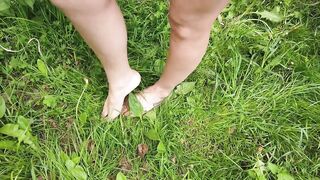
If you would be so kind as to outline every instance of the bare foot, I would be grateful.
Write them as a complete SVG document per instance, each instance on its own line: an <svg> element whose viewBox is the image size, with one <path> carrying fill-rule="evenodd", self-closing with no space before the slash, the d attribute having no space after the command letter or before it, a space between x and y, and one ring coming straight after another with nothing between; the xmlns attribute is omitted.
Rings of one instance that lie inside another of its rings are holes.
<svg viewBox="0 0 320 180"><path fill-rule="evenodd" d="M147 112L160 105L166 97L170 95L171 91L172 90L167 90L160 87L155 84L145 89L137 94L136 95L136 96L138 100L141 104L144 110L144 112ZM122 112L124 115L128 115L130 114L128 106L125 106Z"/></svg>
<svg viewBox="0 0 320 180"><path fill-rule="evenodd" d="M121 77L119 84L115 85L109 86L109 91L108 96L104 104L103 110L102 113L102 117L107 117L108 120L112 120L119 116L121 112L123 105L125 97L132 91L140 84L141 78L140 74L136 71L132 70L133 71L127 75L129 76L125 77Z"/></svg>

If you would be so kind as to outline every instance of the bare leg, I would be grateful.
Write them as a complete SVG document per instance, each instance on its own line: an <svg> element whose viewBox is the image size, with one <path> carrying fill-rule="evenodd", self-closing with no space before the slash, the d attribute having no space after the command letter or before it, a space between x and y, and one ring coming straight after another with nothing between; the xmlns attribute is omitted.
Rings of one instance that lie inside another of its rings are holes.
<svg viewBox="0 0 320 180"><path fill-rule="evenodd" d="M113 119L118 116L121 110L125 96L130 93L133 89L137 87L140 82L140 74L131 69L128 63L127 50L127 34L124 20L121 12L115 0L51 0L53 4L60 8L71 21L77 30L82 36L88 44L94 51L100 60L105 70L109 85L109 92L103 108L102 115L103 117L108 116L108 118Z"/></svg>
<svg viewBox="0 0 320 180"><path fill-rule="evenodd" d="M144 107L146 111L150 110L156 104L162 101L164 97L168 96L173 89L184 80L193 72L200 62L206 50L209 40L211 27L214 21L222 10L227 4L229 0L170 0L169 20L171 27L171 32L169 52L166 66L163 73L158 81L153 85L144 90L138 94L138 98Z"/></svg>

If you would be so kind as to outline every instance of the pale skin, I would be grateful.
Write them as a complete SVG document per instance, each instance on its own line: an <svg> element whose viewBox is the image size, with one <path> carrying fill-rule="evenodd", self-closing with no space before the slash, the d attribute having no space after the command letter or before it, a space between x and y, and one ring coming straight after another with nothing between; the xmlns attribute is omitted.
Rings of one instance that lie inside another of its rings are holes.
<svg viewBox="0 0 320 180"><path fill-rule="evenodd" d="M129 66L127 52L127 35L125 22L120 9L117 4L116 0L51 0L53 4L60 8L71 21L77 30L88 44L93 50L101 62L106 73L108 82L109 92L102 111L102 116L111 120L114 119L124 112L123 107L125 97L139 85L141 78L138 72L134 70ZM172 92L174 88L187 78L196 68L204 55L209 41L211 26L219 14L227 4L229 0L170 0L169 19L171 28L170 43L166 65L160 79L151 86L137 94L138 99L146 112L153 108Z"/></svg>

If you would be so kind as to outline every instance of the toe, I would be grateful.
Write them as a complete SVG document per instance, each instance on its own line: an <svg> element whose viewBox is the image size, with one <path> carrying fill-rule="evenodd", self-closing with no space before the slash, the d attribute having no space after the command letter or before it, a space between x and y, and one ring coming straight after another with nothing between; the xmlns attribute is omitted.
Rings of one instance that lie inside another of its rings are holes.
<svg viewBox="0 0 320 180"><path fill-rule="evenodd" d="M128 96L127 96L124 101L124 102L121 113L122 115L127 116L129 115L129 110L130 112L129 108L130 110L128 100Z"/></svg>
<svg viewBox="0 0 320 180"><path fill-rule="evenodd" d="M108 104L108 98L107 98L104 104L104 105L101 115L102 117L106 117L108 114L109 109Z"/></svg>
<svg viewBox="0 0 320 180"><path fill-rule="evenodd" d="M121 108L117 107L111 107L113 108L109 108L108 114L108 118L111 120L113 120L120 115L121 111Z"/></svg>
<svg viewBox="0 0 320 180"><path fill-rule="evenodd" d="M144 112L147 112L154 108L153 103L149 101L151 100L149 99L145 96L143 92L139 92L141 93L136 94L136 96L138 100L142 106L144 110Z"/></svg>
<svg viewBox="0 0 320 180"><path fill-rule="evenodd" d="M109 103L108 108L108 119L112 120L119 116L121 112L123 106L124 98L118 97L116 98L110 99L108 103Z"/></svg>
<svg viewBox="0 0 320 180"><path fill-rule="evenodd" d="M130 116L131 114L129 109L124 110L122 113L124 116Z"/></svg>
<svg viewBox="0 0 320 180"><path fill-rule="evenodd" d="M124 105L122 109L121 114L126 115L129 110L128 106Z"/></svg>

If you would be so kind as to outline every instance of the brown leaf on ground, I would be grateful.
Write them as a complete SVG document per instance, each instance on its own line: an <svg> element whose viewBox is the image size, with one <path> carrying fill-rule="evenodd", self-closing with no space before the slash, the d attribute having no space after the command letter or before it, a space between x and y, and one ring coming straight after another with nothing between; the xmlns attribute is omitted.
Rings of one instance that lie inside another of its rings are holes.
<svg viewBox="0 0 320 180"><path fill-rule="evenodd" d="M236 127L232 126L233 127L229 127L228 132L229 135L231 135L235 133L236 129Z"/></svg>
<svg viewBox="0 0 320 180"><path fill-rule="evenodd" d="M47 93L50 89L51 88L47 85L43 85L42 87Z"/></svg>
<svg viewBox="0 0 320 180"><path fill-rule="evenodd" d="M58 127L58 126L55 120L51 119L48 119L48 124L53 128L57 129Z"/></svg>
<svg viewBox="0 0 320 180"><path fill-rule="evenodd" d="M42 176L38 176L37 179L38 180L43 180L43 177Z"/></svg>
<svg viewBox="0 0 320 180"><path fill-rule="evenodd" d="M26 102L30 100L31 103L32 101L32 96L25 94L24 93L23 100L25 102Z"/></svg>
<svg viewBox="0 0 320 180"><path fill-rule="evenodd" d="M66 152L69 151L73 152L74 150L74 146L72 146L72 138L70 134L68 134L68 131L66 131L67 133L64 134L59 137L59 142L60 146L63 150L64 151Z"/></svg>
<svg viewBox="0 0 320 180"><path fill-rule="evenodd" d="M264 149L262 145L260 145L259 147L258 145L257 152L260 153L261 153Z"/></svg>
<svg viewBox="0 0 320 180"><path fill-rule="evenodd" d="M65 145L69 144L71 140L69 136L67 135L69 134L64 134L60 136L59 140L60 144L65 144Z"/></svg>
<svg viewBox="0 0 320 180"><path fill-rule="evenodd" d="M186 125L193 126L194 124L194 119L190 119L189 120L188 119L186 123L188 124Z"/></svg>
<svg viewBox="0 0 320 180"><path fill-rule="evenodd" d="M139 144L137 148L137 153L140 158L144 158L144 157L148 152L148 145L146 144Z"/></svg>
<svg viewBox="0 0 320 180"><path fill-rule="evenodd" d="M107 177L107 180L116 180L116 175L111 175Z"/></svg>
<svg viewBox="0 0 320 180"><path fill-rule="evenodd" d="M180 143L184 145L186 145L186 140L184 139L180 139Z"/></svg>
<svg viewBox="0 0 320 180"><path fill-rule="evenodd" d="M66 127L69 129L72 127L74 120L73 118L68 118L66 123Z"/></svg>
<svg viewBox="0 0 320 180"><path fill-rule="evenodd" d="M122 157L119 163L119 165L121 169L121 170L126 171L130 171L132 169L132 165L131 164L126 157Z"/></svg>
<svg viewBox="0 0 320 180"><path fill-rule="evenodd" d="M75 64L77 67L80 63L80 61L79 60L75 60Z"/></svg>
<svg viewBox="0 0 320 180"><path fill-rule="evenodd" d="M91 152L93 151L95 147L95 143L94 140L90 139L91 140L88 140L87 149L90 153Z"/></svg>
<svg viewBox="0 0 320 180"><path fill-rule="evenodd" d="M171 158L171 162L174 164L176 164L176 156L175 155Z"/></svg>

